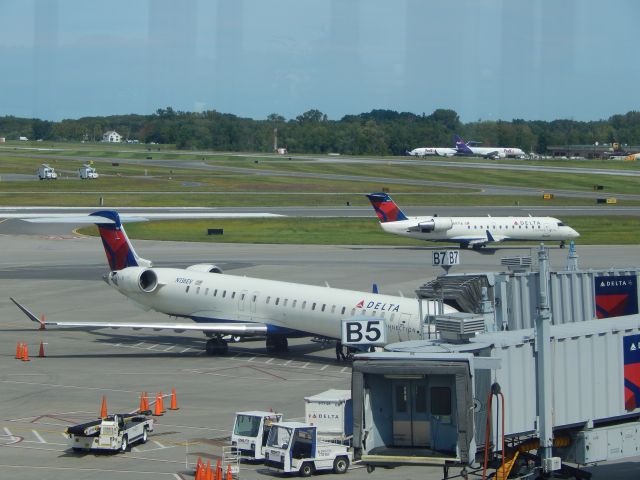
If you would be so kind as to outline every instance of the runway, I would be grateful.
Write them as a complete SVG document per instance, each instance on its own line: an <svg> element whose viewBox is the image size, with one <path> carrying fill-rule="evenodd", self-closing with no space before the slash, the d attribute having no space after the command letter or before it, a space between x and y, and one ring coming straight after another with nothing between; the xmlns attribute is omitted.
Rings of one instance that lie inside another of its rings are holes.
<svg viewBox="0 0 640 480"><path fill-rule="evenodd" d="M163 315L142 311L100 280L107 267L99 238L39 235L0 235L0 286L4 295L0 298L0 356L2 360L0 374L0 468L4 475L27 480L91 478L95 480L118 479L192 479L192 468L198 456L215 461L227 439L235 410L272 409L283 412L288 420L303 419L305 397L331 388L350 389L350 366L335 361L333 347L303 339L291 341L291 353L285 356L267 356L262 341L233 344L228 357L214 358L203 355L204 336L137 332L121 330L72 331L38 330L7 298L13 296L39 314L43 312L48 320L95 320L167 321ZM383 293L412 295L417 286L441 273L431 265L430 248L203 244L148 241L136 241L137 253L163 266L185 266L199 262L216 263L232 274L362 290L369 291L374 281ZM97 417L102 396L106 394L109 413L137 409L140 391L167 393L176 388L179 410L158 417L156 430L146 445L137 445L130 453L113 455L75 454L70 451L62 434L65 426ZM637 247L577 247L582 267L624 267L637 258ZM441 478L440 468L405 467L369 473L355 466L345 477L357 480L421 478L432 480ZM529 248L506 248L487 254L463 250L460 271L498 270L501 257L531 253ZM627 462L594 468L594 479L635 479L639 461ZM280 476L260 465L242 464L241 479L260 480ZM32 358L29 363L14 359L16 342L27 341ZM553 247L550 252L552 268L563 268L567 251ZM45 342L46 358L36 358L40 341Z"/></svg>

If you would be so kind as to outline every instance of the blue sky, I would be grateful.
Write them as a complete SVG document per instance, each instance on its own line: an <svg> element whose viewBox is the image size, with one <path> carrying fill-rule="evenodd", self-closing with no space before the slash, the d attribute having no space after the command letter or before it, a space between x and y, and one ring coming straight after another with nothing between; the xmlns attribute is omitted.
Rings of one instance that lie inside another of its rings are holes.
<svg viewBox="0 0 640 480"><path fill-rule="evenodd" d="M334 119L379 108L428 114L437 108L455 109L463 121L568 118L579 120L596 120L639 108L640 56L636 50L640 35L640 0L347 0L0 0L0 114L56 120L86 116L134 113L147 114L167 106L186 111L214 110L262 120L274 112L291 119L310 109L318 109Z"/></svg>

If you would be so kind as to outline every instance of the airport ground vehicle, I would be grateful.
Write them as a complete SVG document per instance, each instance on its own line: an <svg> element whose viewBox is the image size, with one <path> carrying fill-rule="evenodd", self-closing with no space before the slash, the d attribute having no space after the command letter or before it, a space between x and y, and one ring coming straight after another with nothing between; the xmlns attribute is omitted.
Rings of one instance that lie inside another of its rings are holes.
<svg viewBox="0 0 640 480"><path fill-rule="evenodd" d="M98 174L95 168L90 165L86 164L79 168L78 170L78 174L80 179L96 179L98 178Z"/></svg>
<svg viewBox="0 0 640 480"><path fill-rule="evenodd" d="M282 421L283 414L279 413L260 411L246 411L236 413L231 439L232 446L236 447L245 458L249 458L253 460L264 460L264 449L272 424Z"/></svg>
<svg viewBox="0 0 640 480"><path fill-rule="evenodd" d="M114 414L98 420L69 427L66 430L70 445L74 451L90 450L127 451L131 444L138 441L144 444L147 440L148 433L153 431L153 419L141 414Z"/></svg>
<svg viewBox="0 0 640 480"><path fill-rule="evenodd" d="M330 470L338 474L346 473L353 457L350 448L343 444L326 442L318 439L316 426L298 422L282 422L273 424L265 448L265 464L270 467L278 469L286 473L293 472L298 472L300 476L307 477L317 471Z"/></svg>
<svg viewBox="0 0 640 480"><path fill-rule="evenodd" d="M54 168L51 167L47 164L43 164L38 168L38 172L37 172L39 180L52 179L57 179L58 176Z"/></svg>

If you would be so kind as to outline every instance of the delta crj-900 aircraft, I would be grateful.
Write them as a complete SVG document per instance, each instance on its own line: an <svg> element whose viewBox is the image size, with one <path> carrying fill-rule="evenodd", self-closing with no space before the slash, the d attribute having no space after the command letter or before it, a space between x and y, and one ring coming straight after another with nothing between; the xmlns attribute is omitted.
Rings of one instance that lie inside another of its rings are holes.
<svg viewBox="0 0 640 480"><path fill-rule="evenodd" d="M91 329L103 327L163 330L172 330L177 333L188 331L201 331L210 338L206 343L206 352L211 355L227 353L228 347L226 337L265 336L267 350L271 352L287 351L288 346L287 337L314 336L331 339L341 339L342 321L350 319L384 321L387 342L421 338L423 325L419 313L435 314L438 307L434 301L424 301L420 307L417 299L356 291L223 274L221 269L213 264L196 264L183 269L154 267L151 262L140 257L135 252L115 211L92 212L99 230L111 271L103 277L107 283L146 310L150 309L172 316L192 319L192 323L63 322L40 321L32 312L12 298L13 302L32 320L40 323L41 328L52 327ZM444 305L444 313L454 312L454 308Z"/></svg>
<svg viewBox="0 0 640 480"><path fill-rule="evenodd" d="M422 240L452 242L459 243L462 248L472 247L477 248L485 246L490 243L496 243L506 241L560 241L563 248L565 241L579 237L579 233L556 218L550 217L443 217L437 216L407 217L386 193L373 193L367 195L380 221L380 225L386 232Z"/></svg>

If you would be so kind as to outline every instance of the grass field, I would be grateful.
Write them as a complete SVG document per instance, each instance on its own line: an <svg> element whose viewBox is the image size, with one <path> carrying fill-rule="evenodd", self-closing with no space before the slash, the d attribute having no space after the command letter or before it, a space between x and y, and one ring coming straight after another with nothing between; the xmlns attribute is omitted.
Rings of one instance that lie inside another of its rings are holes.
<svg viewBox="0 0 640 480"><path fill-rule="evenodd" d="M537 165L626 170L640 170L639 162L588 160L490 160L470 158L369 158L335 157L319 162L311 157L177 151L170 145L137 145L22 143L0 147L0 206L79 206L115 208L130 206L266 207L271 206L369 206L365 193L388 190L403 208L414 205L454 206L592 206L594 185L602 185L601 197L640 193L639 177L574 173L504 170L491 167L507 164ZM225 233L222 237L207 237L206 232L213 222L164 222L136 224L127 227L133 234L153 238L177 240L274 243L321 243L419 245L424 243L385 234L372 219L312 219L224 220L215 224L224 223ZM583 234L578 243L589 244L609 243L638 244L638 217L562 217ZM534 189L540 194L485 195L479 185ZM82 181L77 178L77 168L91 159L101 175L98 180ZM40 163L48 163L58 170L61 179L54 181L37 181L35 173ZM456 164L481 163L489 165L481 169L473 169L437 166L433 162L443 160ZM558 195L552 200L543 200L542 191L586 193L583 198ZM639 206L640 200L619 200L619 206ZM442 183L446 185L410 185L406 180ZM198 169L194 163L208 165L208 170ZM15 174L22 174L22 178L10 182ZM31 145L39 150L24 150ZM348 179L328 177L343 175Z"/></svg>

